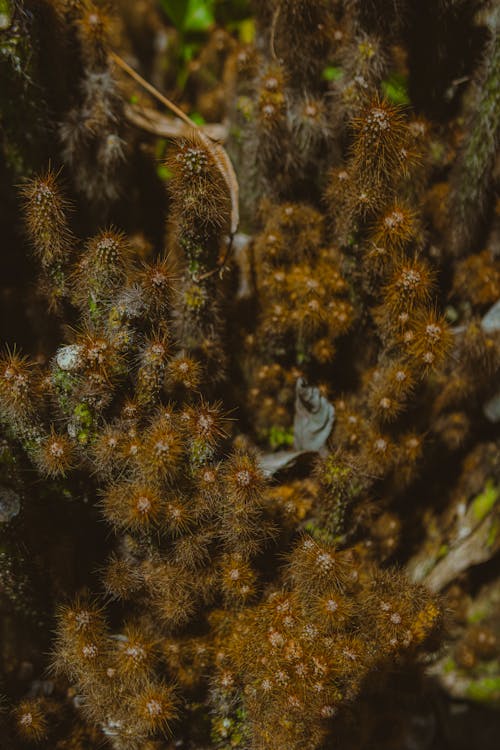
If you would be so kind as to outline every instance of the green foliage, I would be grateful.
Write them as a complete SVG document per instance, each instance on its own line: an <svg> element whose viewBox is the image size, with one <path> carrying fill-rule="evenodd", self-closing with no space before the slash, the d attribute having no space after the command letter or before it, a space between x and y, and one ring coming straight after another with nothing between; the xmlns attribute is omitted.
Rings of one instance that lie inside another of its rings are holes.
<svg viewBox="0 0 500 750"><path fill-rule="evenodd" d="M343 75L343 71L341 67L335 66L328 66L323 69L322 75L323 79L330 82L339 80Z"/></svg>
<svg viewBox="0 0 500 750"><path fill-rule="evenodd" d="M406 105L410 104L406 76L399 73L392 73L386 80L382 82L381 87L384 94L391 103L395 105Z"/></svg>
<svg viewBox="0 0 500 750"><path fill-rule="evenodd" d="M289 447L293 446L294 439L293 428L288 429L280 426L272 426L269 431L268 439L270 447L274 450L278 448Z"/></svg>
<svg viewBox="0 0 500 750"><path fill-rule="evenodd" d="M217 24L226 25L228 29L237 35L242 43L248 44L253 41L255 33L255 26L253 18L249 18L251 10L247 0L237 0L237 2L228 2L228 0L160 0L160 4L166 14L177 30L180 36L180 47L179 51L180 65L177 77L177 87L182 90L185 86L189 76L189 64L199 52L204 38ZM203 124L203 120L193 118L197 124Z"/></svg>
<svg viewBox="0 0 500 750"><path fill-rule="evenodd" d="M214 8L214 0L161 0L161 5L164 10L176 27L181 32L205 32L215 23Z"/></svg>

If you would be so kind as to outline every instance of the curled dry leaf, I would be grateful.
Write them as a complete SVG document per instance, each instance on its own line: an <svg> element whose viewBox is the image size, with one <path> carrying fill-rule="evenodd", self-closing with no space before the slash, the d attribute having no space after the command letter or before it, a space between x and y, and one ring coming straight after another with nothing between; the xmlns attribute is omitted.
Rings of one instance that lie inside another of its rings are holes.
<svg viewBox="0 0 500 750"><path fill-rule="evenodd" d="M294 449L299 450L320 451L325 445L331 431L335 417L335 410L333 406L320 392L318 388L308 385L304 378L298 378L296 385L295 414L294 423Z"/></svg>
<svg viewBox="0 0 500 750"><path fill-rule="evenodd" d="M289 451L280 451L261 455L259 465L264 474L269 477L304 461L323 449L330 434L335 418L335 410L332 404L322 395L317 387L308 385L304 378L300 377L296 383L296 392L294 426L294 449Z"/></svg>
<svg viewBox="0 0 500 750"><path fill-rule="evenodd" d="M186 136L192 128L179 118L167 117L157 110L153 108L126 103L124 109L125 115L128 121L133 125L152 134L162 137L175 139ZM227 127L221 123L207 123L202 125L198 126L199 131L205 133L212 141L216 141L223 144L226 141L228 133Z"/></svg>

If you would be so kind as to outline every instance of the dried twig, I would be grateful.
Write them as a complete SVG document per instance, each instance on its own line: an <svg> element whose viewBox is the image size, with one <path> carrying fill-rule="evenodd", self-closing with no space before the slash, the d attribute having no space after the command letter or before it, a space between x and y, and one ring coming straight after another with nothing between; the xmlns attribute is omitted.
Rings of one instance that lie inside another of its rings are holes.
<svg viewBox="0 0 500 750"><path fill-rule="evenodd" d="M281 9L280 3L278 3L275 10L273 15L270 36L270 50L272 58L276 61L279 61L276 53L275 44L275 40L276 28L280 13Z"/></svg>
<svg viewBox="0 0 500 750"><path fill-rule="evenodd" d="M146 90L179 118L192 130L196 131L205 146L211 153L217 166L223 177L228 189L231 200L230 233L232 237L237 230L239 222L239 189L236 175L232 164L227 153L221 144L205 132L183 111L148 82L119 56L111 50L110 57L115 63ZM179 134L172 135L173 138L186 136L185 130ZM213 272L219 270L220 264ZM231 249L231 241L228 248ZM225 264L225 259L221 262Z"/></svg>
<svg viewBox="0 0 500 750"><path fill-rule="evenodd" d="M162 94L151 84L141 76L119 56L110 50L110 58L123 70L146 90L154 97L186 123L189 127L197 129L196 123L190 119L188 115L170 100Z"/></svg>

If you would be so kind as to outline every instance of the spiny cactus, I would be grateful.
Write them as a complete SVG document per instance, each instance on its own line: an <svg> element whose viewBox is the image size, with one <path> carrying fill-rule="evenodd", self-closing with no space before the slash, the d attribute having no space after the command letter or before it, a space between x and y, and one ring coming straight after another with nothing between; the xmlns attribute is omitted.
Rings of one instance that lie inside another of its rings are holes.
<svg viewBox="0 0 500 750"><path fill-rule="evenodd" d="M0 141L5 160L0 176L5 203L6 273L0 298L9 322L0 360L0 617L5 635L0 682L0 735L12 747L145 749L338 750L419 747L415 726L433 726L448 711L446 693L478 701L486 674L494 674L494 599L499 473L493 433L498 395L498 225L487 198L494 181L496 11L476 16L475 2L356 1L256 0L250 4L117 2L113 10L97 0L15 2L0 33L1 71L32 54L18 114L0 97L7 138ZM32 101L47 139L32 151L15 131L32 132L25 99L36 85ZM465 23L471 46L456 52L445 20ZM424 62L418 9L433 21L431 50ZM487 623L471 623L471 601L487 601ZM476 51L480 22L487 26L482 56ZM447 63L432 76L427 69L436 58Z"/></svg>

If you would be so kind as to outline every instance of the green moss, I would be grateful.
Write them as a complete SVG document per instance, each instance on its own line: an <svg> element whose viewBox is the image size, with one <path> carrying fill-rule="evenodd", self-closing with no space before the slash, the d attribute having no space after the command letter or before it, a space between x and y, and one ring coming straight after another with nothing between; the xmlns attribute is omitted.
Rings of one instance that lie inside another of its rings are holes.
<svg viewBox="0 0 500 750"><path fill-rule="evenodd" d="M327 484L335 485L340 481L346 481L350 476L350 469L337 463L329 458L325 463L324 478Z"/></svg>
<svg viewBox="0 0 500 750"><path fill-rule="evenodd" d="M190 459L191 466L195 469L209 461L213 456L213 448L204 440L194 440L191 444Z"/></svg>
<svg viewBox="0 0 500 750"><path fill-rule="evenodd" d="M192 258L189 262L188 269L191 276L194 277L199 273L200 269L200 265L198 261L193 259Z"/></svg>
<svg viewBox="0 0 500 750"><path fill-rule="evenodd" d="M90 427L93 421L93 416L91 410L87 404L82 402L76 405L74 409L74 414L78 419L80 423L84 426Z"/></svg>
<svg viewBox="0 0 500 750"><path fill-rule="evenodd" d="M59 398L62 406L68 402L64 400L72 391L76 385L77 379L74 375L67 372L61 369L55 369L52 374L52 381L59 394Z"/></svg>
<svg viewBox="0 0 500 750"><path fill-rule="evenodd" d="M386 80L382 82L381 86L384 94L390 102L396 105L408 105L410 101L407 88L407 81L406 77L398 73L394 73Z"/></svg>
<svg viewBox="0 0 500 750"><path fill-rule="evenodd" d="M448 554L449 550L449 546L445 544L443 544L439 549L437 555L437 559L440 559L444 557Z"/></svg>
<svg viewBox="0 0 500 750"><path fill-rule="evenodd" d="M454 660L450 657L446 661L443 666L443 671L445 674L449 674L455 671L457 667L457 666Z"/></svg>
<svg viewBox="0 0 500 750"><path fill-rule="evenodd" d="M212 741L217 748L244 748L248 746L248 733L246 727L246 712L241 706L234 711L232 715L214 719L212 726Z"/></svg>
<svg viewBox="0 0 500 750"><path fill-rule="evenodd" d="M472 510L475 520L479 522L483 520L491 511L498 499L500 494L499 488L494 483L492 480L487 480L483 491L472 500Z"/></svg>
<svg viewBox="0 0 500 750"><path fill-rule="evenodd" d="M294 436L293 427L287 428L279 426L272 426L269 431L267 438L268 443L273 450L278 448L289 447L293 446Z"/></svg>
<svg viewBox="0 0 500 750"><path fill-rule="evenodd" d="M206 299L203 288L196 284L192 284L186 291L184 297L184 301L187 308L193 311L199 311L204 308L206 303Z"/></svg>
<svg viewBox="0 0 500 750"><path fill-rule="evenodd" d="M74 416L79 427L77 438L80 444L84 445L89 442L91 435L91 429L94 421L92 412L87 404L82 402L76 405L73 411Z"/></svg>
<svg viewBox="0 0 500 750"><path fill-rule="evenodd" d="M472 611L467 617L467 621L472 624L476 624L482 622L486 617L488 613L485 609L477 609Z"/></svg>
<svg viewBox="0 0 500 750"><path fill-rule="evenodd" d="M200 259L203 259L205 252L203 245L201 244L197 235L193 235L191 231L184 225L179 240L180 244L187 256L190 267L190 273L195 274L191 269L191 263L198 264ZM196 265L197 269L198 265Z"/></svg>
<svg viewBox="0 0 500 750"><path fill-rule="evenodd" d="M466 693L467 697L474 701L490 704L498 704L500 701L500 677L486 677L472 682L468 687Z"/></svg>
<svg viewBox="0 0 500 750"><path fill-rule="evenodd" d="M313 536L317 541L322 542L329 544L335 544L337 540L337 537L324 527L317 524L313 521L309 521L304 525L305 530Z"/></svg>
<svg viewBox="0 0 500 750"><path fill-rule="evenodd" d="M296 354L296 362L298 366L301 366L308 362L309 362L310 358L308 353L299 347Z"/></svg>

